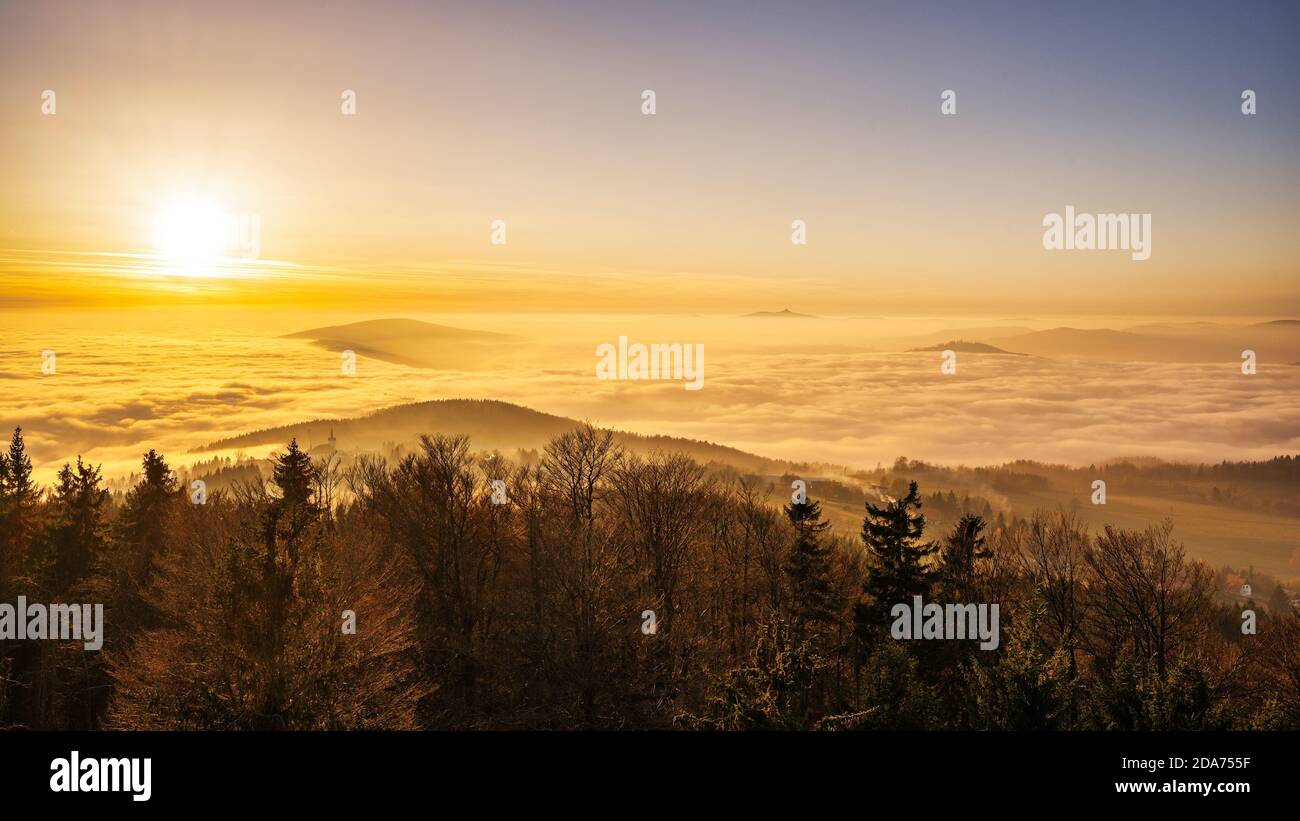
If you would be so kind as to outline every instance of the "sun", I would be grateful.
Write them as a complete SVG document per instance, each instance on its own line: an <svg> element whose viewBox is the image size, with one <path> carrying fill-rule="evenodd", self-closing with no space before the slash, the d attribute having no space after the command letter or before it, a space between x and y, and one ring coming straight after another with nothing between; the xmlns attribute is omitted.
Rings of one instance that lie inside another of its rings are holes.
<svg viewBox="0 0 1300 821"><path fill-rule="evenodd" d="M214 261L224 256L227 246L227 222L221 209L212 201L197 197L181 197L173 200L155 212L153 242L159 254L189 270Z"/></svg>

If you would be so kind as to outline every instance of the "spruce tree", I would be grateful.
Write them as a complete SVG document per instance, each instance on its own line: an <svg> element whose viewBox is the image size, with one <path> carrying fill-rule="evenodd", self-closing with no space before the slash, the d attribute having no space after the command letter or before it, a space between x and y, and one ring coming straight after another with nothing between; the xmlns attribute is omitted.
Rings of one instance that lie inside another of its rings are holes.
<svg viewBox="0 0 1300 821"><path fill-rule="evenodd" d="M0 455L0 592L5 592L10 579L20 572L31 534L34 509L38 500L38 490L32 480L32 462L26 451L21 428L15 427L7 455Z"/></svg>
<svg viewBox="0 0 1300 821"><path fill-rule="evenodd" d="M821 508L818 502L810 500L805 503L792 503L784 508L785 513L795 530L795 540L784 569L791 591L791 619L795 639L800 641L804 637L810 625L834 622L836 612L830 578L831 571L829 549L821 544L820 534L829 528L829 523L821 520Z"/></svg>
<svg viewBox="0 0 1300 821"><path fill-rule="evenodd" d="M100 470L78 458L75 466L64 464L46 507L47 516L26 571L33 584L25 584L23 591L30 599L40 596L52 601L105 602L107 592L95 571L105 554L106 516L110 506L110 494L102 487ZM99 653L87 653L81 643L54 641L27 646L18 656L14 675L27 692L40 694L39 698L26 698L16 718L27 725L53 729L95 729L108 691ZM9 468L10 480L14 478L12 451ZM27 468L19 458L20 473ZM112 630L100 636L107 641Z"/></svg>
<svg viewBox="0 0 1300 821"><path fill-rule="evenodd" d="M309 457L293 439L284 453L276 457L271 476L279 495L266 502L261 512L261 533L258 541L240 539L228 559L233 599L239 606L229 617L233 630L249 649L249 660L259 681L256 712L264 717L260 730L281 726L286 712L293 712L284 660L297 650L291 643L292 628L288 621L290 614L301 612L305 601L318 604L321 591L321 532L317 507L313 495L316 473Z"/></svg>
<svg viewBox="0 0 1300 821"><path fill-rule="evenodd" d="M165 548L170 527L173 523L172 508L182 498L175 478L163 457L152 449L143 456L141 481L128 491L113 529L116 547L110 562L114 586L114 615L118 624L128 626L132 632L154 624L145 599L145 591L154 575L155 561Z"/></svg>
<svg viewBox="0 0 1300 821"><path fill-rule="evenodd" d="M308 454L300 449L294 437L284 453L277 456L272 467L272 482L278 490L278 496L268 506L263 513L265 560L272 565L279 561L277 557L283 549L291 561L297 562L300 537L310 524L317 521L319 511L314 498L317 472Z"/></svg>
<svg viewBox="0 0 1300 821"><path fill-rule="evenodd" d="M7 498L27 498L34 504L35 488L31 480L32 462L26 451L21 427L16 427L12 435L7 459L4 463L6 468L5 483Z"/></svg>
<svg viewBox="0 0 1300 821"><path fill-rule="evenodd" d="M100 468L84 463L79 456L75 469L66 462L59 473L52 500L53 516L45 531L42 561L51 594L62 594L73 584L88 575L94 563L103 553L105 517L110 500L109 492L102 487Z"/></svg>
<svg viewBox="0 0 1300 821"><path fill-rule="evenodd" d="M300 449L294 437L284 453L277 457L273 469L273 482L279 490L282 509L298 513L314 513L314 505L312 499L316 476L316 471L308 454Z"/></svg>
<svg viewBox="0 0 1300 821"><path fill-rule="evenodd" d="M157 577L145 597L158 615L157 627L145 630L109 658L114 691L107 718L113 727L125 729L255 729L414 728L416 706L434 685L416 680L417 645L413 613L419 588L366 516L348 516L336 530L324 527L319 502L312 492L313 465L295 443L274 459L271 485L249 484L210 497L206 505L176 504L168 531L169 543L157 560ZM351 609L362 627L346 633L339 616Z"/></svg>
<svg viewBox="0 0 1300 821"><path fill-rule="evenodd" d="M166 507L178 494L176 479L162 456L152 449L143 456L141 481L127 493L115 527L115 534L135 558L137 564L145 566L161 548L166 529Z"/></svg>
<svg viewBox="0 0 1300 821"><path fill-rule="evenodd" d="M991 557L992 553L985 545L984 529L986 523L981 517L971 514L965 514L945 539L940 556L940 573L946 588L956 601L965 602L973 601L975 592L976 562Z"/></svg>
<svg viewBox="0 0 1300 821"><path fill-rule="evenodd" d="M8 532L6 528L0 535L0 601L7 600L8 585L13 559ZM8 455L0 452L0 529L7 525L9 507L8 474ZM3 689L0 685L0 699L3 698Z"/></svg>
<svg viewBox="0 0 1300 821"><path fill-rule="evenodd" d="M936 545L922 541L925 519L920 512L921 504L916 481L911 481L907 495L900 499L889 499L882 507L867 501L862 533L862 538L866 547L867 572L863 587L865 599L855 607L855 631L866 646L881 632L877 629L890 622L890 608L899 603L911 605L913 596L930 594L935 572L926 560L939 549Z"/></svg>

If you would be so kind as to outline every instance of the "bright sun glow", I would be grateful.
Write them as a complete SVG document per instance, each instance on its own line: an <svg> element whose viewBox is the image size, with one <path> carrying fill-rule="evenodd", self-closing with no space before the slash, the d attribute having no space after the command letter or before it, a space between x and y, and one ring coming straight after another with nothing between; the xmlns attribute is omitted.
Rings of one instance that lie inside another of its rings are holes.
<svg viewBox="0 0 1300 821"><path fill-rule="evenodd" d="M185 198L172 201L155 215L153 240L157 251L163 256L190 269L213 261L225 255L227 244L226 218L214 202L196 198Z"/></svg>

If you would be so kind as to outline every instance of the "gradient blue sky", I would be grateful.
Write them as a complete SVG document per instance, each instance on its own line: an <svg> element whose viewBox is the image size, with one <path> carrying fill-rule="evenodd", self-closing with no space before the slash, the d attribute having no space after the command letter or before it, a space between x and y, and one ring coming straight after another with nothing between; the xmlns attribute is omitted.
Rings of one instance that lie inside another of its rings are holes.
<svg viewBox="0 0 1300 821"><path fill-rule="evenodd" d="M365 297L468 309L519 308L509 294L524 292L530 305L558 309L608 308L575 275L648 282L631 297L647 308L711 310L757 288L797 282L812 310L958 310L1010 306L1043 312L1300 314L1295 223L1300 207L1300 3L620 3L45 3L0 6L0 171L8 182L0 207L0 249L0 280L12 301L57 302L113 291L135 275L130 264L88 269L57 254L150 252L147 226L159 203L176 192L217 192L233 211L261 214L265 257L303 267L303 281L319 287L308 266L389 277ZM1091 212L1152 212L1153 259L1135 264L1124 254L1053 254L1041 250L1041 216L1070 204ZM502 287L458 292L449 279L485 265L499 273ZM682 277L697 295L685 304L666 297L660 276ZM510 246L489 246L487 224L498 217L510 222ZM345 87L359 94L358 117L340 118L337 99ZM789 223L797 217L810 224L807 248L789 245ZM47 87L59 92L58 117L41 117L38 96ZM644 87L657 91L659 114L642 118L638 98ZM1239 97L1245 87L1259 93L1259 115L1242 117ZM958 116L939 116L939 92L958 92ZM31 281L32 251L46 253L41 281Z"/></svg>

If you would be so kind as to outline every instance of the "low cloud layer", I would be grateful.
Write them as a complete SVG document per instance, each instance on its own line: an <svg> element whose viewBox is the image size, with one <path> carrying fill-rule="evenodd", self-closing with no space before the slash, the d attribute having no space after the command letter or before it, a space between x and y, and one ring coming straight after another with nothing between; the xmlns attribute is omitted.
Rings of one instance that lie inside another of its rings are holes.
<svg viewBox="0 0 1300 821"><path fill-rule="evenodd" d="M60 463L81 454L116 476L134 469L143 451L155 446L178 465L195 460L188 449L239 433L312 419L355 416L394 404L444 398L491 398L641 433L675 435L707 440L774 457L870 466L902 456L948 463L982 464L1021 459L1087 464L1123 456L1150 456L1198 462L1264 458L1300 450L1300 367L1272 365L1246 377L1237 363L1205 364L1076 362L1029 357L959 354L956 375L941 374L939 352L802 352L796 343L781 351L766 332L746 344L733 340L709 345L704 390L686 392L680 382L599 381L595 377L595 343L606 340L602 329L520 344L526 367L475 373L424 369L359 357L356 376L342 375L339 355L310 343L247 330L196 333L192 339L143 332L11 331L0 340L0 372L7 399L0 411L0 425L22 425L45 480ZM42 376L40 351L57 351L57 374ZM691 339L687 331L676 329L674 339Z"/></svg>

